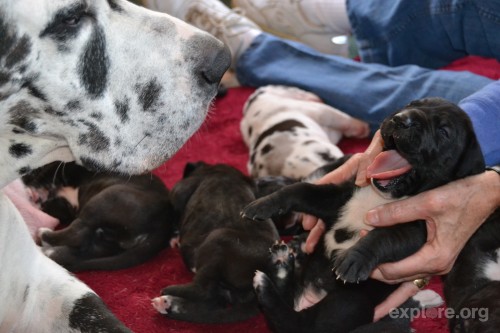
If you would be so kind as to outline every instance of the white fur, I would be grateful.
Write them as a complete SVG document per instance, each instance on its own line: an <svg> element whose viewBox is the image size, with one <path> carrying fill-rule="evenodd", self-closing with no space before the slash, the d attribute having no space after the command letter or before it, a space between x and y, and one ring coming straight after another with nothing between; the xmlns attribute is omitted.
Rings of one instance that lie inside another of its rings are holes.
<svg viewBox="0 0 500 333"><path fill-rule="evenodd" d="M369 134L368 125L353 118L346 114L323 103L319 97L313 94L297 88L281 86L265 86L255 91L246 102L243 111L244 115L241 124L241 132L244 140L250 150L250 155L254 160L248 162L248 171L254 177L259 177L271 175L280 175L299 179L305 177L318 168L331 160L324 157L337 158L342 157L343 153L336 145L343 136L363 137ZM276 125L287 121L293 121L300 123L302 127L295 127L294 131L277 131L263 139L262 134ZM268 152L261 151L266 146L275 148Z"/></svg>
<svg viewBox="0 0 500 333"><path fill-rule="evenodd" d="M487 279L496 281L500 281L500 249L496 249L497 260L495 261L491 260L487 260L487 261L484 265L483 269L484 275Z"/></svg>
<svg viewBox="0 0 500 333"><path fill-rule="evenodd" d="M364 229L368 230L372 230L373 228L364 223L365 216L368 211L378 206L391 202L396 200L383 197L380 193L371 186L366 186L356 191L353 196L342 209L339 220L325 235L325 251L327 257L331 257L332 252L336 250L346 250L355 244L359 239L359 232ZM339 244L335 241L335 231L339 229L345 229L355 232L355 236L351 239Z"/></svg>

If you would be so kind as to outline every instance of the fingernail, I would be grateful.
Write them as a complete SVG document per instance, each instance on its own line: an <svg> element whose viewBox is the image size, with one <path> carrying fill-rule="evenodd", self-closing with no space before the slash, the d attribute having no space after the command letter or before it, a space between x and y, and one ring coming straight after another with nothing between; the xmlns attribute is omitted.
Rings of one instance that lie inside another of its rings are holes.
<svg viewBox="0 0 500 333"><path fill-rule="evenodd" d="M367 212L365 220L366 224L371 225L373 226L378 224L379 222L379 218L377 213L375 210L371 210Z"/></svg>

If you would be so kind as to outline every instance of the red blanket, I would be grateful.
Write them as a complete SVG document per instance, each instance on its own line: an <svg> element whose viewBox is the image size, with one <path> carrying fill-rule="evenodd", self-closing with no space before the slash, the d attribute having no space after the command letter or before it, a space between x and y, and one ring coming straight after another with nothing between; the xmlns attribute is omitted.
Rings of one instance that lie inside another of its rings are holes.
<svg viewBox="0 0 500 333"><path fill-rule="evenodd" d="M254 332L263 333L270 332L262 316L238 324L210 325L191 324L167 319L155 311L150 303L151 298L158 296L161 289L169 285L189 282L193 275L185 268L177 249L164 249L156 258L134 268L116 271L86 272L77 275L99 294L114 313L129 327L136 333L166 333L181 332L185 333L206 332L232 333L237 332ZM234 88L229 90L228 95L215 102L214 107L204 125L186 144L176 156L155 171L170 188L181 178L185 162L202 160L209 163L227 163L246 172L246 162L248 158L248 151L240 136L239 125L243 104L253 90L249 88ZM500 64L495 60L470 57L451 64L447 69L460 70L469 70L496 79L500 79ZM439 313L435 309L424 312L428 318L421 318L414 320L413 325L417 332L433 333L438 332L447 332L446 318L437 318ZM363 151L368 144L369 140L345 140L340 143L340 147L346 153ZM440 279L434 277L429 287L442 294Z"/></svg>

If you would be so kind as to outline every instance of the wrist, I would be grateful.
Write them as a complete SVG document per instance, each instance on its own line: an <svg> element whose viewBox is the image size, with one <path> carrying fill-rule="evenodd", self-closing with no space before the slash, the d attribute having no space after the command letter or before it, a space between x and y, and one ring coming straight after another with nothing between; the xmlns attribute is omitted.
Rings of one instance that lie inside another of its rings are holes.
<svg viewBox="0 0 500 333"><path fill-rule="evenodd" d="M492 181L493 188L495 193L496 193L496 202L498 207L500 207L500 166L494 166L490 167L486 167L485 169L486 173L490 175L489 179Z"/></svg>

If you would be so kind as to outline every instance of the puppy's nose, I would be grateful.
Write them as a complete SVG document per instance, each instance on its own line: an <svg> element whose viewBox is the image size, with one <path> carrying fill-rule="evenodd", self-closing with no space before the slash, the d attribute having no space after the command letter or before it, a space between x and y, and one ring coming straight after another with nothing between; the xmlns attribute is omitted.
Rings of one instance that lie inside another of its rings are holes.
<svg viewBox="0 0 500 333"><path fill-rule="evenodd" d="M407 129L414 126L415 123L409 112L407 112L403 111L395 115L392 120L395 124L396 128L401 129Z"/></svg>
<svg viewBox="0 0 500 333"><path fill-rule="evenodd" d="M203 81L209 84L218 84L226 70L229 68L231 61L231 55L227 46L214 39L213 41L208 42L204 42L200 49L201 53L197 64L195 70Z"/></svg>

